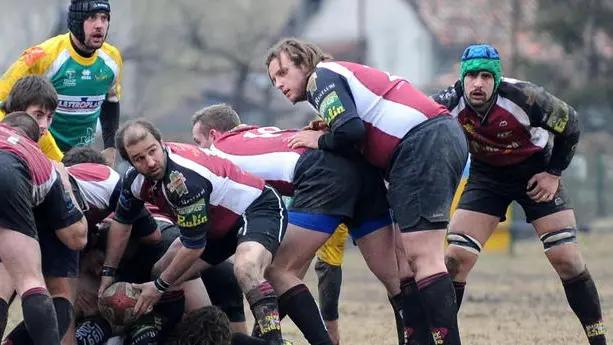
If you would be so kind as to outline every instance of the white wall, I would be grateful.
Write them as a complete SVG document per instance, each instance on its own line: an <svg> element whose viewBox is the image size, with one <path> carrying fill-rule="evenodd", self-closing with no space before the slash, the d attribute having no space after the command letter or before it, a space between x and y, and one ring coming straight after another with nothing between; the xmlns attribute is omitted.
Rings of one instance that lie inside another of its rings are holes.
<svg viewBox="0 0 613 345"><path fill-rule="evenodd" d="M363 1L365 5L364 25L368 48L367 64L372 66L406 78L419 87L425 85L433 78L434 68L434 60L431 35L421 23L409 4L403 0L329 0L323 3L322 7L315 17L310 20L302 36L306 39L322 43L343 40L354 40L358 38L358 1Z"/></svg>

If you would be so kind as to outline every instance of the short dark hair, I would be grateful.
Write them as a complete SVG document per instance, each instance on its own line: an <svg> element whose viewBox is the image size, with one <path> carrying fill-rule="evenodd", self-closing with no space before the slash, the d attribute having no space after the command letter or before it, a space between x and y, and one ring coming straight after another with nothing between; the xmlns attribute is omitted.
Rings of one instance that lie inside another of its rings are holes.
<svg viewBox="0 0 613 345"><path fill-rule="evenodd" d="M99 151L94 149L91 147L72 147L69 151L65 152L62 162L65 166L70 166L83 163L90 163L108 165L103 155Z"/></svg>
<svg viewBox="0 0 613 345"><path fill-rule="evenodd" d="M7 113L19 111L25 111L30 106L35 105L39 105L44 109L54 112L58 104L58 95L53 85L45 77L38 75L26 75L16 81L2 105L3 108Z"/></svg>
<svg viewBox="0 0 613 345"><path fill-rule="evenodd" d="M115 138L115 145L122 159L131 162L130 158L125 147L136 144L145 138L147 134L151 134L161 144L162 138L161 132L150 122L144 119L137 119L135 120L128 121L121 126L116 133ZM127 131L134 128L142 130L138 134L129 136L128 138L125 138Z"/></svg>
<svg viewBox="0 0 613 345"><path fill-rule="evenodd" d="M208 306L189 312L177 326L170 342L171 345L230 345L232 337L229 318L226 315L219 307L213 306Z"/></svg>
<svg viewBox="0 0 613 345"><path fill-rule="evenodd" d="M240 125L241 122L238 114L230 105L223 103L205 107L197 111L192 117L192 127L197 123L200 123L202 132L208 137L206 134L210 129L215 129L222 132L228 131L235 127Z"/></svg>
<svg viewBox="0 0 613 345"><path fill-rule="evenodd" d="M1 123L21 131L25 135L35 142L39 140L41 133L39 126L35 119L30 115L24 111L20 111L16 112L13 112L5 116Z"/></svg>

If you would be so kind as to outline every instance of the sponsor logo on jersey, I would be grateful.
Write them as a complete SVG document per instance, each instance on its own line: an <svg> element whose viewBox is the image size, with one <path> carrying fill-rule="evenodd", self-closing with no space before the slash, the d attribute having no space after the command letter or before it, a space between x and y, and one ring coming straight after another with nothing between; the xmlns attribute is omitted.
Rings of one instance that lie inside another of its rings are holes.
<svg viewBox="0 0 613 345"><path fill-rule="evenodd" d="M332 91L323 99L319 108L320 114L324 117L325 121L329 124L339 115L343 113L345 109L336 91Z"/></svg>
<svg viewBox="0 0 613 345"><path fill-rule="evenodd" d="M181 227L195 227L203 224L208 221L208 217L204 214L203 214L206 207L206 203L204 199L200 199L193 204L177 209L177 224Z"/></svg>
<svg viewBox="0 0 613 345"><path fill-rule="evenodd" d="M31 66L38 60L46 55L45 51L40 47L36 46L28 49L23 53L24 61L27 66Z"/></svg>
<svg viewBox="0 0 613 345"><path fill-rule="evenodd" d="M91 71L88 69L84 69L81 74L81 79L84 80L91 80L92 78Z"/></svg>
<svg viewBox="0 0 613 345"><path fill-rule="evenodd" d="M70 68L68 69L67 69L64 75L63 86L66 87L72 87L76 86L76 72L74 69Z"/></svg>
<svg viewBox="0 0 613 345"><path fill-rule="evenodd" d="M179 197L183 196L188 194L188 190L185 183L186 179L182 173L174 170L169 174L169 178L170 182L167 185L168 190L172 193Z"/></svg>
<svg viewBox="0 0 613 345"><path fill-rule="evenodd" d="M74 113L82 113L86 114L95 112L99 109L106 97L104 95L94 96L72 96L58 95L59 102L58 103L57 111L61 112Z"/></svg>

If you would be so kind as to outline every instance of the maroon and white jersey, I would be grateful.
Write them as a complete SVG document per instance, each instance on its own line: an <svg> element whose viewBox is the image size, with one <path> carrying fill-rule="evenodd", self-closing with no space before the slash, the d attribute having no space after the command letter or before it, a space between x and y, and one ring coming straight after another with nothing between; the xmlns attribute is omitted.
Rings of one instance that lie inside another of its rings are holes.
<svg viewBox="0 0 613 345"><path fill-rule="evenodd" d="M128 170L123 180L123 186L115 216L116 221L131 225L142 207L144 202L148 202L158 207L163 214L172 214L181 232L181 240L184 246L190 248L201 248L205 246L206 239L217 238L234 229L240 222L241 217L245 211L262 193L265 187L265 181L255 175L249 174L227 160L192 145L176 143L166 143L164 148L167 159L166 173L163 179L158 181L149 179L132 169Z"/></svg>
<svg viewBox="0 0 613 345"><path fill-rule="evenodd" d="M82 163L67 167L69 174L73 177L77 184L81 196L88 208L85 213L89 226L94 226L110 215L111 212L115 210L121 189L120 177L118 173L108 166L102 164L86 163Z"/></svg>
<svg viewBox="0 0 613 345"><path fill-rule="evenodd" d="M288 147L288 142L298 130L283 130L273 127L241 126L225 133L215 141L210 149L215 154L231 161L243 170L261 178L281 192L285 196L293 196L293 183L295 168L299 158L307 149L303 148L293 149Z"/></svg>
<svg viewBox="0 0 613 345"><path fill-rule="evenodd" d="M26 165L29 171L32 181L33 188L32 193L34 206L39 205L43 201L58 177L57 173L52 163L39 148L38 144L34 142L11 127L0 123L0 150L11 153L21 159Z"/></svg>
<svg viewBox="0 0 613 345"><path fill-rule="evenodd" d="M333 132L349 120L358 117L362 120L366 129L366 135L361 144L361 153L374 165L381 168L388 168L394 149L412 128L429 119L442 114L447 114L448 110L428 97L403 78L360 64L338 61L318 63L315 71L309 79L307 86L307 100L315 108L328 124Z"/></svg>
<svg viewBox="0 0 613 345"><path fill-rule="evenodd" d="M494 102L486 113L480 114L465 102L463 86L459 80L454 86L445 89L432 97L437 101L448 108L461 124L468 138L472 158L494 166L508 166L523 162L536 153L546 149L553 133L555 138L549 166L552 172L558 174L569 165L579 138L579 129L577 115L572 107L548 93L542 88L530 83L507 78L503 78L497 90Z"/></svg>

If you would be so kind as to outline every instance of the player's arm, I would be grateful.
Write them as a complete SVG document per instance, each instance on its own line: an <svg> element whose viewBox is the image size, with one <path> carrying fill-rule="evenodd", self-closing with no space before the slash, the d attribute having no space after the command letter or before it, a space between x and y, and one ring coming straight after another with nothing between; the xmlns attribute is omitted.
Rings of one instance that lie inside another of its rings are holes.
<svg viewBox="0 0 613 345"><path fill-rule="evenodd" d="M42 47L38 46L34 46L24 51L20 57L15 61L3 75L0 81L0 101L5 101L14 85L21 77L32 74L39 75L43 74L49 64L51 63L52 57L46 53ZM51 159L58 162L62 160L63 154L56 143L50 132L47 131L39 141L39 145L44 153ZM0 109L0 120L5 115L2 109Z"/></svg>
<svg viewBox="0 0 613 345"><path fill-rule="evenodd" d="M132 229L132 225L141 213L144 207L144 202L136 197L132 192L132 184L138 173L133 169L129 169L123 180L122 190L116 206L115 214L112 220L108 231L105 262L104 267L109 268L109 271L117 267L125 251ZM108 272L110 277L115 272Z"/></svg>
<svg viewBox="0 0 613 345"><path fill-rule="evenodd" d="M457 81L455 84L445 89L444 89L433 95L431 97L434 101L446 107L450 111L454 109L458 105L461 98L462 98L463 92L460 81Z"/></svg>
<svg viewBox="0 0 613 345"><path fill-rule="evenodd" d="M180 230L180 239L182 246L178 251L170 264L160 275L158 280L169 286L175 285L180 283L179 278L193 265L203 252L206 245L206 235L210 228L210 222L208 216L208 204L210 193L205 191L202 198L186 206L180 207L177 211L177 219L176 223Z"/></svg>
<svg viewBox="0 0 613 345"><path fill-rule="evenodd" d="M577 112L568 104L547 92L542 87L538 87L531 85L524 89L524 93L528 95L527 103L531 105L529 113L530 119L533 126L544 128L554 135L553 147L549 165L546 171L552 175L561 176L562 172L568 167L574 155L580 136L580 130Z"/></svg>
<svg viewBox="0 0 613 345"><path fill-rule="evenodd" d="M309 102L320 114L330 128L330 132L321 136L318 141L318 145L320 149L331 151L342 151L346 152L358 146L364 138L366 131L363 121L359 118L356 106L352 95L346 80L343 76L324 68L319 68L315 71L316 77L315 81L316 85L315 90L309 90L307 97Z"/></svg>
<svg viewBox="0 0 613 345"><path fill-rule="evenodd" d="M108 52L117 65L118 70L112 85L109 89L106 98L101 107L100 122L104 146L104 149L115 148L114 138L119 125L121 89L121 85L123 70L122 59L119 51L115 48L108 50Z"/></svg>
<svg viewBox="0 0 613 345"><path fill-rule="evenodd" d="M81 210L73 192L67 173L60 171L61 167L57 167L59 177L54 183L42 204L37 207L37 213L42 212L44 220L51 226L59 240L72 250L82 250L87 244L87 221Z"/></svg>

